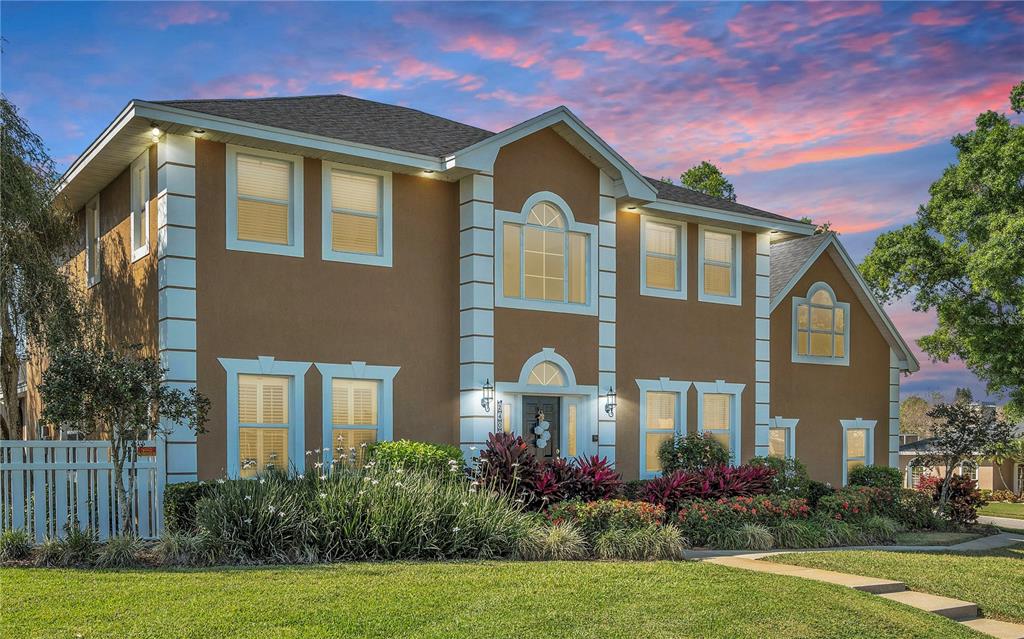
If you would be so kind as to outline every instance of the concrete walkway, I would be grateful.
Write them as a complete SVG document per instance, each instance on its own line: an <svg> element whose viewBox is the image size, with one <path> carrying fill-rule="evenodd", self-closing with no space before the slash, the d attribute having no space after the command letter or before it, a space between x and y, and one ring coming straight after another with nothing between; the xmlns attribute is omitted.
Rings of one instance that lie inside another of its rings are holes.
<svg viewBox="0 0 1024 639"><path fill-rule="evenodd" d="M997 526L1001 528L1015 530L1024 532L1024 520L1004 517L987 516L983 515L978 517L979 523L987 524Z"/></svg>
<svg viewBox="0 0 1024 639"><path fill-rule="evenodd" d="M758 561L765 556L807 551L788 551L766 552L720 551L691 551L686 554L707 562L734 568L814 580L842 586L874 594L896 602L946 617L961 623L978 632L1000 639L1024 639L1024 625L978 617L978 607L976 603L908 590L903 582L769 562ZM950 546L874 546L822 549L831 551L838 550L928 551L935 552L992 550L1024 542L1024 534L1003 533Z"/></svg>

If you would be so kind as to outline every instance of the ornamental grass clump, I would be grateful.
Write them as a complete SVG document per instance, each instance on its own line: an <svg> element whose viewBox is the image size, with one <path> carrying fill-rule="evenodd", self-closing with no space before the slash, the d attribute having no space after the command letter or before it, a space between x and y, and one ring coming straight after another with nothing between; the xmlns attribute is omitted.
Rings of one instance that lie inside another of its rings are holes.
<svg viewBox="0 0 1024 639"><path fill-rule="evenodd" d="M631 528L612 528L598 534L593 541L593 553L596 558L610 560L614 559L640 561L663 560L675 560L683 558L686 541L678 529L671 525L648 525Z"/></svg>
<svg viewBox="0 0 1024 639"><path fill-rule="evenodd" d="M519 558L531 561L560 561L584 559L588 554L589 550L586 538L580 530L573 524L565 521L556 523L538 523L529 530L519 541L516 554Z"/></svg>
<svg viewBox="0 0 1024 639"><path fill-rule="evenodd" d="M827 546L829 540L824 529L817 523L812 521L784 520L768 528L774 540L774 547L795 549L802 548L817 548Z"/></svg>
<svg viewBox="0 0 1024 639"><path fill-rule="evenodd" d="M22 529L4 531L0 536L0 561L15 561L27 559L31 554L33 547L32 538L26 530Z"/></svg>
<svg viewBox="0 0 1024 639"><path fill-rule="evenodd" d="M160 564L168 566L195 566L208 565L215 562L219 554L219 544L214 544L208 534L180 531L170 531L163 534L158 541L154 549Z"/></svg>
<svg viewBox="0 0 1024 639"><path fill-rule="evenodd" d="M124 534L111 537L101 546L96 557L95 566L99 568L129 568L139 565L139 556L143 549L143 542L135 534Z"/></svg>

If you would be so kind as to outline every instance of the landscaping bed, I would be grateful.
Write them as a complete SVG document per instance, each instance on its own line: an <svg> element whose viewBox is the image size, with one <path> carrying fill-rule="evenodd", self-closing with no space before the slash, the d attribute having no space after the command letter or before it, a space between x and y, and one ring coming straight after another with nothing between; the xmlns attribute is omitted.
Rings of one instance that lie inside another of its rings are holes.
<svg viewBox="0 0 1024 639"><path fill-rule="evenodd" d="M785 554L769 557L768 561L901 581L911 589L978 603L984 616L1024 624L1024 544L1013 547L989 551L967 552L916 552L848 551Z"/></svg>
<svg viewBox="0 0 1024 639"><path fill-rule="evenodd" d="M371 563L354 562L330 566L309 566L127 571L0 569L0 579L7 593L0 618L0 636L13 638L92 637L168 638L335 637L697 637L762 638L766 636L821 638L946 637L953 639L978 636L952 621L855 591L801 579L758 574L695 562L523 562Z"/></svg>

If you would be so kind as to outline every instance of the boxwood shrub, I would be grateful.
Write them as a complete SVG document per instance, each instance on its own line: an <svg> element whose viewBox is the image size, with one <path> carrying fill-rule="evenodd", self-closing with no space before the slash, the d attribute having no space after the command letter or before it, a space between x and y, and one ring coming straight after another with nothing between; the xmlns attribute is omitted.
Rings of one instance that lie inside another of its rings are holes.
<svg viewBox="0 0 1024 639"><path fill-rule="evenodd" d="M164 491L164 507L165 527L168 532L196 532L196 505L199 500L211 494L213 485L206 482L198 481L170 484L166 485Z"/></svg>
<svg viewBox="0 0 1024 639"><path fill-rule="evenodd" d="M368 458L382 464L398 467L436 472L449 472L454 468L460 471L464 469L464 459L462 450L457 446L405 440L394 441L380 441L369 446Z"/></svg>

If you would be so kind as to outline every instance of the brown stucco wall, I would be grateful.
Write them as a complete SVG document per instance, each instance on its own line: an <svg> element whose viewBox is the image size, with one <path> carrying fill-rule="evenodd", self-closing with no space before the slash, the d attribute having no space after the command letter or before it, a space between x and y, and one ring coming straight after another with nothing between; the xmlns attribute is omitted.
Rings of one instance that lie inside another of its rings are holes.
<svg viewBox="0 0 1024 639"><path fill-rule="evenodd" d="M261 354L288 361L339 363L364 361L371 365L400 365L394 388L394 437L449 443L457 441L458 389L458 184L396 174L393 178L393 268L383 268L321 260L321 161L307 158L304 163L304 258L298 258L225 250L225 146L218 143L197 140L197 373L199 390L212 399L209 432L199 437L199 478L221 475L225 465L226 374L216 358L255 358ZM305 377L305 433L307 448L320 447L322 427L321 377L312 366Z"/></svg>
<svg viewBox="0 0 1024 639"><path fill-rule="evenodd" d="M494 209L520 212L527 198L539 191L551 191L565 199L577 221L597 225L599 216L599 171L594 165L554 131L545 129L503 147L495 160L494 177ZM545 347L552 347L572 364L579 384L596 385L598 380L598 320L596 316L496 308L494 315L495 347L495 380L507 382L517 382L524 361Z"/></svg>
<svg viewBox="0 0 1024 639"><path fill-rule="evenodd" d="M639 472L639 410L640 392L635 380L665 377L678 381L742 383L746 385L741 398L741 455L745 459L754 455L755 281L756 235L743 232L742 245L742 304L738 306L697 301L698 224L690 223L687 228L687 300L640 296L640 214L621 210L617 217L617 302L616 306L617 372L617 412L616 455L618 468L626 479L635 479ZM690 387L687 399L687 431L697 431L697 389Z"/></svg>
<svg viewBox="0 0 1024 639"><path fill-rule="evenodd" d="M795 437L797 457L805 463L812 478L838 485L842 482L842 434L841 419L863 418L877 421L874 432L874 461L876 465L888 465L889 360L890 348L834 262L827 250L821 255L773 312L771 318L771 415L799 419ZM793 363L791 354L792 332L792 297L805 295L811 285L819 281L827 282L836 293L838 301L850 303L850 365L845 366Z"/></svg>
<svg viewBox="0 0 1024 639"><path fill-rule="evenodd" d="M158 304L157 279L157 207L156 202L157 180L156 145L149 149L150 212L149 217L149 254L132 263L131 236L131 206L130 167L126 168L99 193L101 246L100 281L86 291L95 304L94 312L98 313L105 337L114 347L141 343L146 354L155 355L157 351L158 328L157 321ZM27 365L26 375L25 424L31 437L35 437L34 427L39 419L42 408L38 387L45 365L45 354L37 351ZM85 289L86 285L85 262L85 207L76 212L77 227L77 252L67 265L73 281Z"/></svg>

